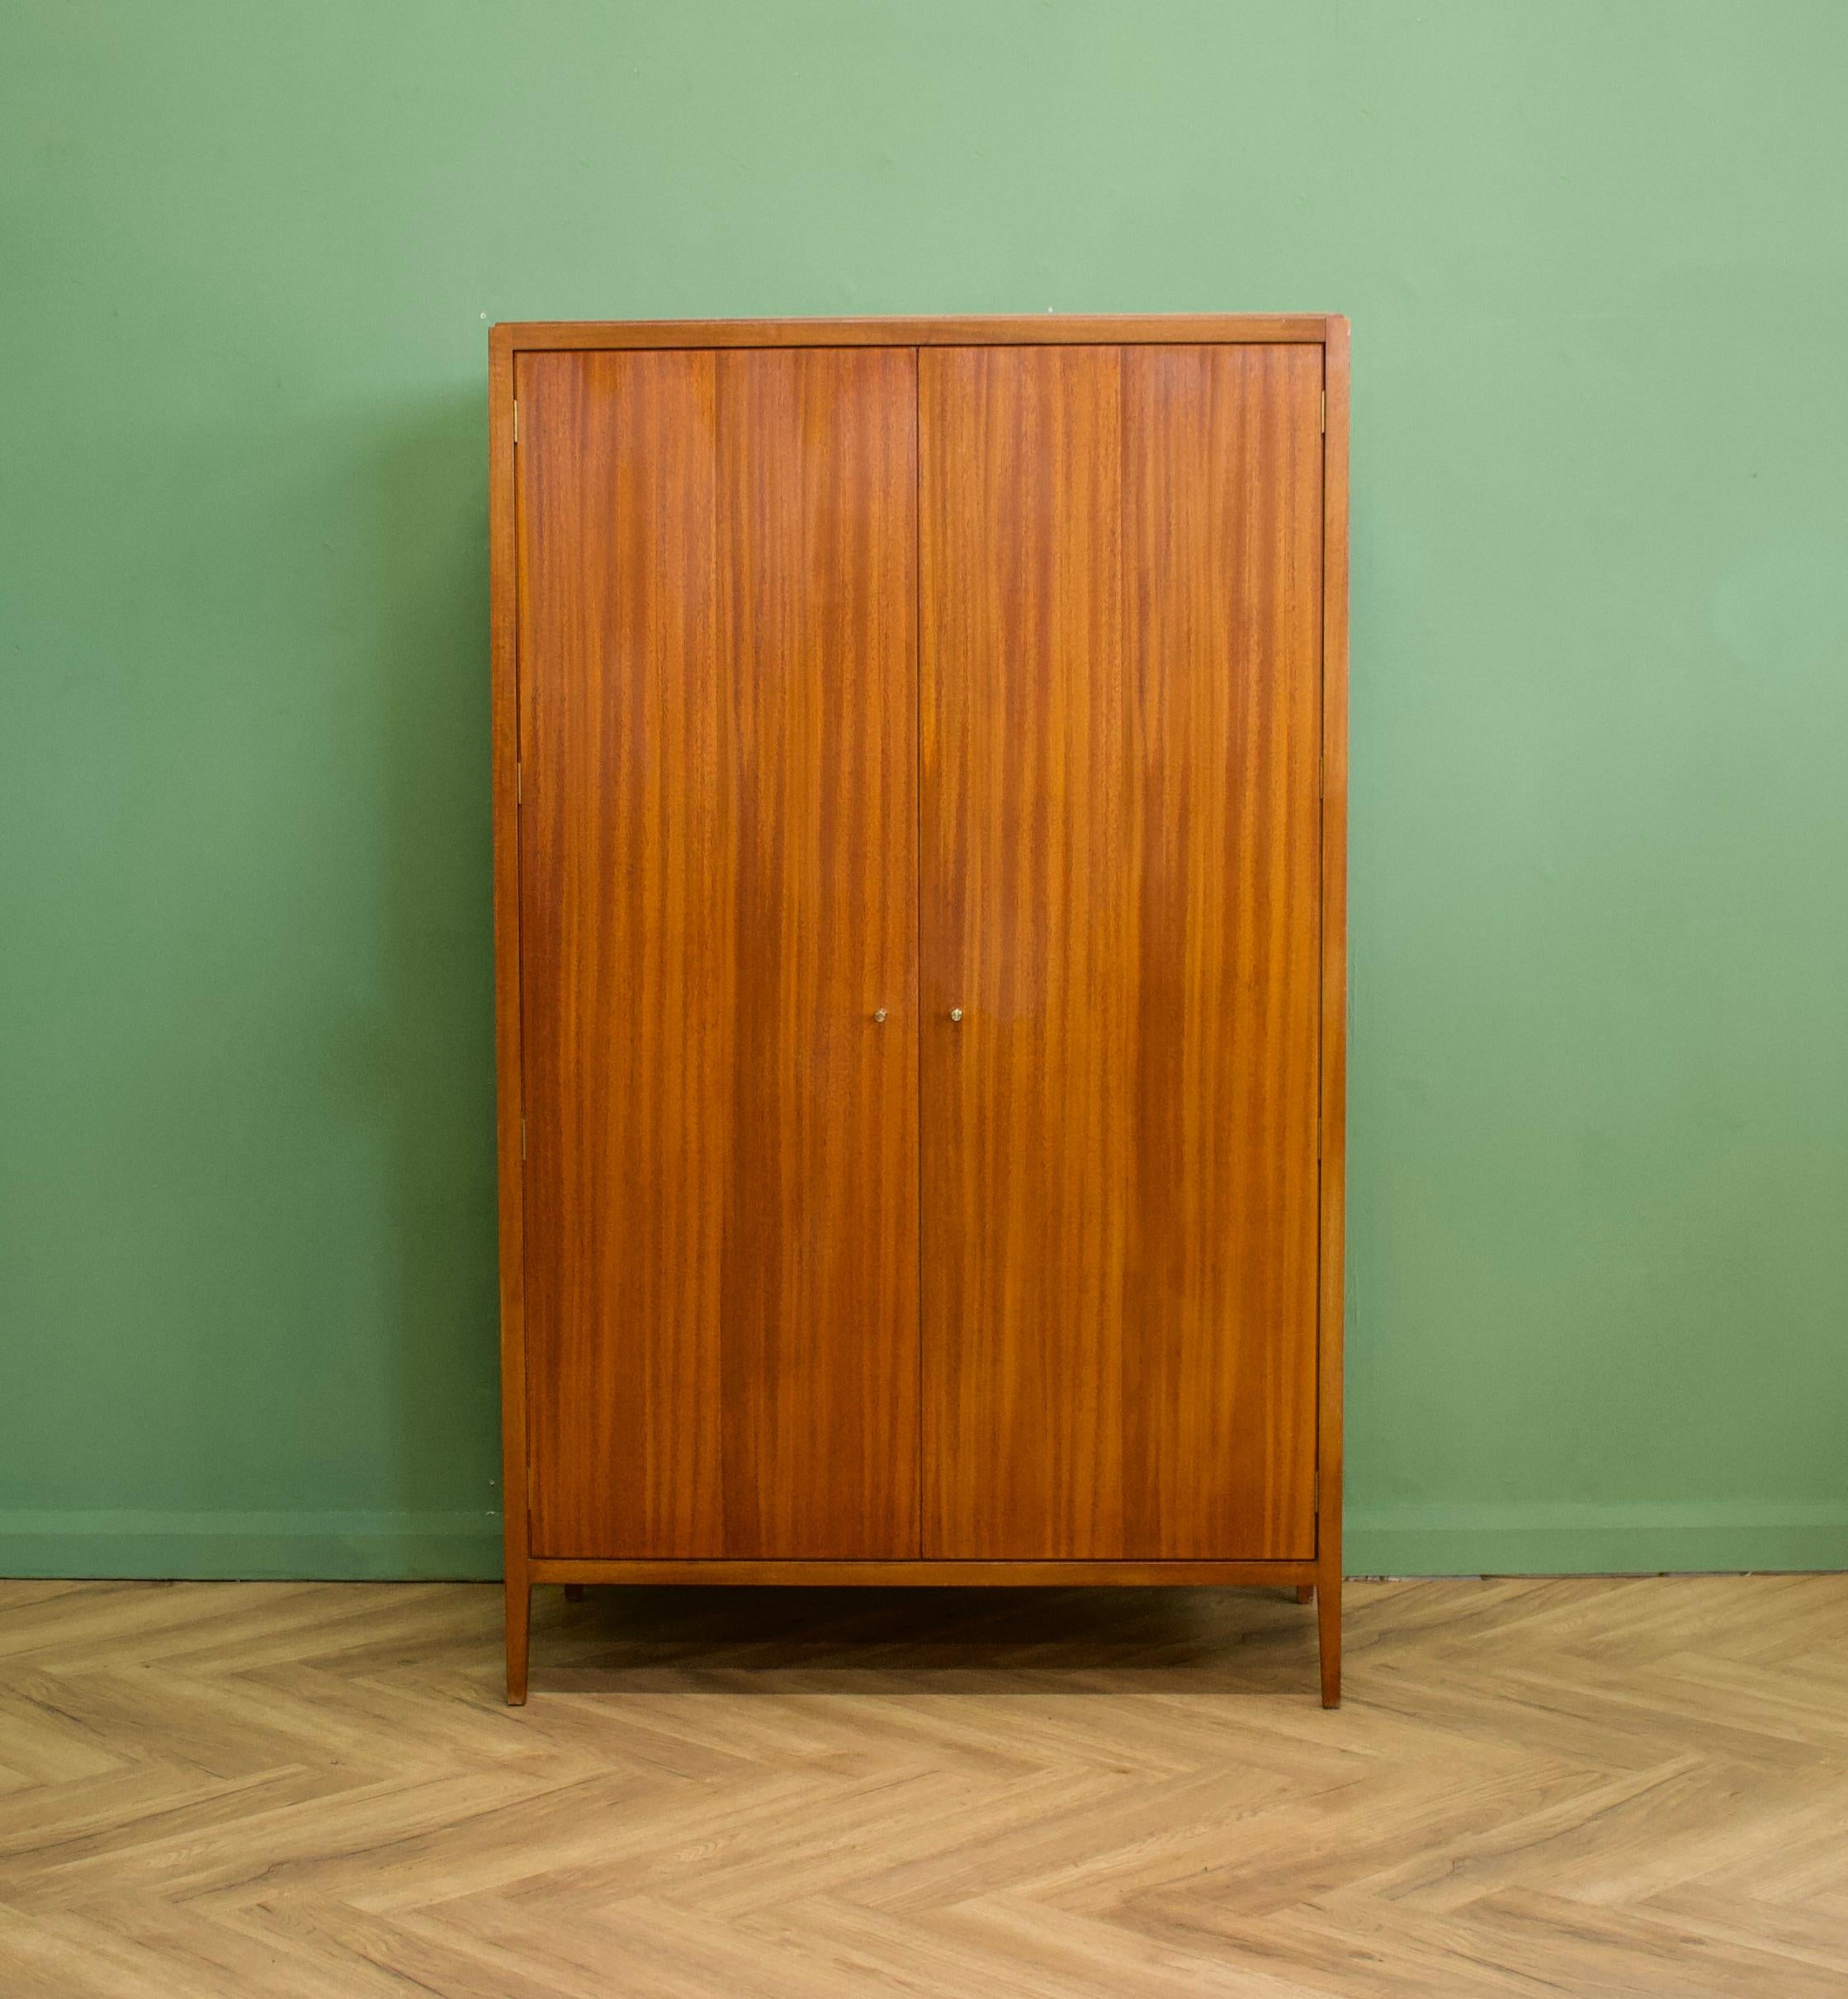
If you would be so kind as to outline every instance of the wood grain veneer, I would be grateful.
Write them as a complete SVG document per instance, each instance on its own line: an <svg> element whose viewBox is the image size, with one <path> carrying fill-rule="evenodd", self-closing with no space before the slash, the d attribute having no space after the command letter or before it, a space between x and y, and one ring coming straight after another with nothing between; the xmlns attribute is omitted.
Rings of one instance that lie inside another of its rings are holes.
<svg viewBox="0 0 1848 1999"><path fill-rule="evenodd" d="M727 347L857 346L926 347L933 346L1208 343L1323 345L1335 321L1319 314L1057 315L1049 314L749 319L504 323L493 328L490 343L509 351L723 348Z"/></svg>
<svg viewBox="0 0 1848 1999"><path fill-rule="evenodd" d="M1312 1623L1284 1592L738 1590L721 1588L592 1590L580 1607L548 1588L534 1605L547 1702L525 1727L495 1714L499 1594L472 1584L0 1582L0 1989L17 1999L1828 1999L1848 1993L1841 1827L1848 1822L1848 1574L1366 1582L1349 1590L1357 1665L1348 1709L1311 1721L1291 1708L1312 1666Z"/></svg>
<svg viewBox="0 0 1848 1999"><path fill-rule="evenodd" d="M1314 1555L1321 588L1321 354L1307 347L952 347L921 355L923 1118L925 1201L925 1552L943 1558L1306 1559Z"/></svg>
<svg viewBox="0 0 1848 1999"><path fill-rule="evenodd" d="M1334 1708L1340 1698L1344 1498L1345 1215L1347 1012L1348 795L1349 328L1345 317L1330 317L1322 351L1324 385L1320 925L1320 1004L1317 1367L1318 1373L1318 1576L1316 1599L1323 1705Z"/></svg>
<svg viewBox="0 0 1848 1999"><path fill-rule="evenodd" d="M960 1559L933 1557L913 1560L603 1560L534 1557L532 1567L534 1581L574 1585L597 1584L729 1585L829 1587L894 1585L944 1587L1255 1586L1298 1588L1316 1573L1314 1561Z"/></svg>
<svg viewBox="0 0 1848 1999"><path fill-rule="evenodd" d="M917 1551L914 456L910 352L543 353L520 360L522 1001L526 1066L526 1364L533 1555L913 1556Z"/></svg>
<svg viewBox="0 0 1848 1999"><path fill-rule="evenodd" d="M523 1132L519 905L518 555L516 538L514 348L504 340L491 338L489 352L490 756L496 1072L496 1131L502 1427L502 1490L507 1687L509 1703L525 1699L530 1607L525 1373L522 1135Z"/></svg>
<svg viewBox="0 0 1848 1999"><path fill-rule="evenodd" d="M523 1699L531 1583L629 1580L1271 1581L1316 1595L1326 1703L1339 1699L1345 1040L1347 324L1322 314L512 324L489 339L494 856L508 1698Z"/></svg>

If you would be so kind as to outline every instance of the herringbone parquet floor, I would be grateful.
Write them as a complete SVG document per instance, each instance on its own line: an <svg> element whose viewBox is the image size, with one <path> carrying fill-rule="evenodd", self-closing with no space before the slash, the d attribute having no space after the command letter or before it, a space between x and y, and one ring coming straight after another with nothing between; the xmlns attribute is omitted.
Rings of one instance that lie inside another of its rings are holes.
<svg viewBox="0 0 1848 1999"><path fill-rule="evenodd" d="M499 1591L472 1585L0 1585L0 1991L9 1999L370 1999L421 1992L478 1999L844 1999L845 1995L1058 1999L1506 1995L1848 1995L1848 1576L1400 1584L1349 1586L1348 1704L1331 1714L1316 1705L1313 1614L1276 1593L596 1592L580 1607L538 1592L532 1704L500 1704Z"/></svg>

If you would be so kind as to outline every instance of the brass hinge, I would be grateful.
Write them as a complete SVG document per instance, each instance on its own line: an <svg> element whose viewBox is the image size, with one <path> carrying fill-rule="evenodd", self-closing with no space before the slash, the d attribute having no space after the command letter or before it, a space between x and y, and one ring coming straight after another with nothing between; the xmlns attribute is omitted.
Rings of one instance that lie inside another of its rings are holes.
<svg viewBox="0 0 1848 1999"><path fill-rule="evenodd" d="M513 423L512 433L513 442L516 446L518 442L518 409L517 399L513 405Z"/></svg>
<svg viewBox="0 0 1848 1999"><path fill-rule="evenodd" d="M521 1122L521 1158L523 1162L527 1157L527 1120L523 1114Z"/></svg>
<svg viewBox="0 0 1848 1999"><path fill-rule="evenodd" d="M516 761L516 801L517 806L523 802L523 767L521 762Z"/></svg>

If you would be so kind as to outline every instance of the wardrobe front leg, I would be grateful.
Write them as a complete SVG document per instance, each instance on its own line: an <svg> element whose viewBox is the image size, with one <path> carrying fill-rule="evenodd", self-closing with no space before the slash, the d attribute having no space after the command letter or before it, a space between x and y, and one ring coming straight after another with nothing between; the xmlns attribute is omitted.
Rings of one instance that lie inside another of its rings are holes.
<svg viewBox="0 0 1848 1999"><path fill-rule="evenodd" d="M527 1694L531 1586L524 1563L516 1566L509 1563L505 1581L506 1699L508 1706L524 1705Z"/></svg>
<svg viewBox="0 0 1848 1999"><path fill-rule="evenodd" d="M1324 1708L1338 1708L1341 1699L1341 1579L1338 1574L1323 1578L1316 1586L1321 1675L1321 1703Z"/></svg>

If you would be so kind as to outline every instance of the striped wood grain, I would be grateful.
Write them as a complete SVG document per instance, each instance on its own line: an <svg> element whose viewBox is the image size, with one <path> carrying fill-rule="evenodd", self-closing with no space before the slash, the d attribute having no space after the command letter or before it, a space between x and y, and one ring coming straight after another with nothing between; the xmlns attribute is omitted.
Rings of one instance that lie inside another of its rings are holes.
<svg viewBox="0 0 1848 1999"><path fill-rule="evenodd" d="M525 1085L525 1385L530 1440L532 1556L910 1557L917 1552L914 356L907 350L546 353L520 357L521 933Z"/></svg>
<svg viewBox="0 0 1848 1999"><path fill-rule="evenodd" d="M539 1592L539 1702L511 1713L499 1703L499 1592L491 1585L0 1584L0 1992L14 1999L1840 1999L1848 1978L1848 1576L1438 1582L1349 1585L1349 1699L1332 1714L1302 1702L1313 1623L1283 1592L593 1591L580 1607Z"/></svg>
<svg viewBox="0 0 1848 1999"><path fill-rule="evenodd" d="M923 1099L926 1553L948 1558L1298 1559L1314 1557L1322 493L1319 348L1169 346L938 349L920 353Z"/></svg>

